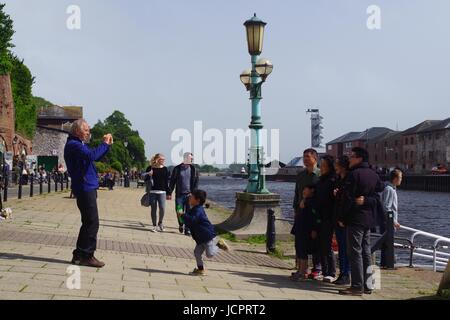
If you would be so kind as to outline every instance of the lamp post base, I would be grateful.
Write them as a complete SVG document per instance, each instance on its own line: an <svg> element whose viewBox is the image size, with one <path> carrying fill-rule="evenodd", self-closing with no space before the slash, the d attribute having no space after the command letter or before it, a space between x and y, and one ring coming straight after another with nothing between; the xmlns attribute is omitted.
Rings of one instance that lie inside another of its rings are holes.
<svg viewBox="0 0 450 320"><path fill-rule="evenodd" d="M280 195L272 193L262 194L242 192L238 192L236 195L236 205L233 214L226 220L216 226L218 229L229 232L234 235L237 239L247 239L252 236L261 235L266 235L267 229L267 225L268 209L273 209L277 217L281 216ZM288 222L282 221L276 221L276 237L280 240L287 240L291 237L290 232L292 227Z"/></svg>

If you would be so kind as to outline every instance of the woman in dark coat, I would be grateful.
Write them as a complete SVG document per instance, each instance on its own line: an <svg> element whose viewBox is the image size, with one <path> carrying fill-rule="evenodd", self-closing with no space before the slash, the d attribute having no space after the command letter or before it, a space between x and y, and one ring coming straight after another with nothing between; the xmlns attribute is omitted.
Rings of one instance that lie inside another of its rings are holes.
<svg viewBox="0 0 450 320"><path fill-rule="evenodd" d="M328 155L322 157L320 164L321 175L316 187L316 195L317 207L321 220L319 235L319 241L322 271L323 281L327 282L331 282L335 280L336 270L334 254L332 248L332 242L334 230L334 193L335 179L334 158Z"/></svg>

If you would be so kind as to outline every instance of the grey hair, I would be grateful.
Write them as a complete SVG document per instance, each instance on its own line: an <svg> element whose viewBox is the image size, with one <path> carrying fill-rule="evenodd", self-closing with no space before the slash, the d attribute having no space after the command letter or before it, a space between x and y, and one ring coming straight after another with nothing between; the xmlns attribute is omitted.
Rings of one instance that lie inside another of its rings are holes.
<svg viewBox="0 0 450 320"><path fill-rule="evenodd" d="M86 120L82 118L73 122L71 127L69 133L74 136L78 136L82 129L83 125L83 124L87 124Z"/></svg>

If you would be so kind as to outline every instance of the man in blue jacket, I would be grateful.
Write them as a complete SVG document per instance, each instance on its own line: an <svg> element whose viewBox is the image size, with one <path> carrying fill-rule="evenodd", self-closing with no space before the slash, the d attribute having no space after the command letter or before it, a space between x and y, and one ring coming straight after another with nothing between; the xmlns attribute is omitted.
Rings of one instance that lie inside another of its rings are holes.
<svg viewBox="0 0 450 320"><path fill-rule="evenodd" d="M89 140L90 134L90 127L84 119L80 119L73 122L64 150L64 157L71 180L72 184L72 191L76 198L78 207L80 211L82 224L78 238L76 248L73 252L72 264L100 268L106 265L94 257L97 243L97 235L99 227L99 220L97 204L98 175L95 166L94 161L98 161L104 157L110 149L113 142L112 134L108 134L103 137L103 143L95 149L88 148L85 143Z"/></svg>

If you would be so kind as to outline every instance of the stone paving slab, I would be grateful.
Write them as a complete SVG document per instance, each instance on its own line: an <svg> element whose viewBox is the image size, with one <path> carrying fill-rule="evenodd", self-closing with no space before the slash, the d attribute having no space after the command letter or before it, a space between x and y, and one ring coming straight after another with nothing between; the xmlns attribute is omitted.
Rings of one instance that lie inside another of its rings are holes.
<svg viewBox="0 0 450 320"><path fill-rule="evenodd" d="M18 201L11 201L6 204L13 208L13 220L0 223L0 299L94 299L164 299L206 300L215 299L227 300L266 299L358 299L406 299L430 294L437 285L435 279L419 281L416 277L392 271L382 273L382 289L369 296L352 298L339 296L337 287L314 281L296 282L289 281L291 263L264 254L264 247L247 249L240 244L231 243L233 251L229 253L223 252L214 259L206 260L208 275L202 278L188 275L195 265L192 252L195 245L192 239L178 233L173 201L168 203L165 221L167 232L157 234L150 232L149 209L140 206L139 201L142 190L130 189L119 189L112 191L100 191L98 200L101 223L99 238L98 258L106 262L105 269L81 268L81 290L68 290L66 282L68 278L67 269L80 224L79 212L73 199L69 199L65 193L53 193L47 196ZM212 221L219 218L209 209Z"/></svg>

